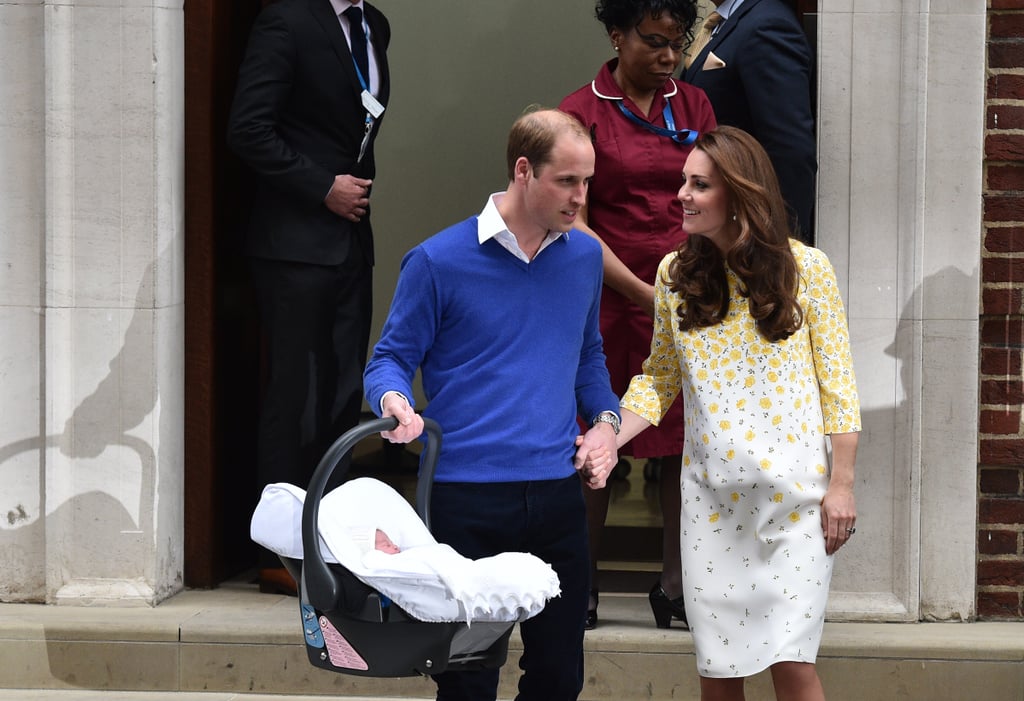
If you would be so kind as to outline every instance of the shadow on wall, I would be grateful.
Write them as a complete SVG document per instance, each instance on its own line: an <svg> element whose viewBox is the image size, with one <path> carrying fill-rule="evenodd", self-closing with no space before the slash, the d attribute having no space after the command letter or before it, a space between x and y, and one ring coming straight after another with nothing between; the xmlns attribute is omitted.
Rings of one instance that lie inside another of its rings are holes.
<svg viewBox="0 0 1024 701"><path fill-rule="evenodd" d="M968 295L977 287L973 276L950 266L927 277L908 298L897 319L852 319L855 341L854 356L862 406L862 428L858 450L856 488L859 533L836 560L833 591L868 593L894 591L905 578L908 582L919 550L920 524L912 520L917 511L912 507L920 477L916 474L924 449L919 444L930 440L922 417L921 390L927 380L921 373L941 371L940 345L924 336L935 332L931 323L944 320L922 317L935 312L925 308L925 297ZM916 595L896 591L901 604L912 607L901 613L893 609L887 615L894 620L917 620ZM958 407L932 407L927 410L959 413ZM973 534L950 534L950 538L973 538ZM943 440L956 440L954 435Z"/></svg>
<svg viewBox="0 0 1024 701"><path fill-rule="evenodd" d="M64 563L48 563L48 537L58 533L59 554L74 553L74 578L123 578L125 572L139 573L151 571L147 565L154 545L156 457L151 443L131 433L153 413L157 402L155 374L155 310L151 303L155 269L169 269L174 247L170 245L144 272L135 301L135 309L118 353L110 360L107 374L74 410L61 433L30 437L0 447L0 473L6 479L17 479L6 465L23 453L38 453L38 505L41 513L35 513L7 489L0 510L4 520L0 533L0 552L9 566L0 585L0 601L44 601L55 592L47 590L47 570L65 573ZM70 461L59 477L73 480L72 487L47 485L47 468L53 461L47 452L55 448ZM77 313L72 323L88 323L87 314L92 313L112 318L114 327L121 309ZM122 499L105 488L137 484L138 495ZM72 493L70 498L57 505L47 503L47 495ZM55 590L67 582L60 581L49 585ZM74 493L80 484L86 487L81 494ZM137 500L137 510L128 503Z"/></svg>

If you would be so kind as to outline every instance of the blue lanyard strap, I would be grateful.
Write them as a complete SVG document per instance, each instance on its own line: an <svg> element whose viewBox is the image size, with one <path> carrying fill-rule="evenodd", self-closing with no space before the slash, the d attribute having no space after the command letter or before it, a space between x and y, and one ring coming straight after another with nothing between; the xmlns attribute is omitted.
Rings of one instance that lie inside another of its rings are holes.
<svg viewBox="0 0 1024 701"><path fill-rule="evenodd" d="M644 128L658 135L665 136L682 145L692 145L700 134L695 130L676 130L674 120L670 106L667 99L663 110L663 114L667 128L661 127L650 123L642 119L635 114L624 104L624 100L616 100L617 104L621 112L629 119Z"/></svg>

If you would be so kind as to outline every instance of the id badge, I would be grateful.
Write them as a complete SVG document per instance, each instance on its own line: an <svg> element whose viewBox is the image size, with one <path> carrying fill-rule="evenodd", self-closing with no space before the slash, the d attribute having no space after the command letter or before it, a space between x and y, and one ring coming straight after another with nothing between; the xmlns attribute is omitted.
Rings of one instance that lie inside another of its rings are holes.
<svg viewBox="0 0 1024 701"><path fill-rule="evenodd" d="M369 91L364 89L361 93L361 100L364 108L375 120L378 119L385 110L385 108Z"/></svg>

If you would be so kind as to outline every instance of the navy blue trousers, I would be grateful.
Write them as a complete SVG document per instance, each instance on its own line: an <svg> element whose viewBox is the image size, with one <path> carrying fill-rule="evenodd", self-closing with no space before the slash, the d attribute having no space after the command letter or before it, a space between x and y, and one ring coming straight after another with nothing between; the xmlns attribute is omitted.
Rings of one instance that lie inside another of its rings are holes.
<svg viewBox="0 0 1024 701"><path fill-rule="evenodd" d="M508 551L532 553L552 566L560 579L561 595L549 601L541 613L519 625L524 649L519 665L522 671L516 701L576 701L583 684L583 637L588 595L589 557L585 509L580 479L575 475L559 480L506 483L434 483L431 506L431 530L437 541L448 544L467 558L476 559ZM499 670L446 672L433 677L438 687L437 701L493 701L497 694Z"/></svg>

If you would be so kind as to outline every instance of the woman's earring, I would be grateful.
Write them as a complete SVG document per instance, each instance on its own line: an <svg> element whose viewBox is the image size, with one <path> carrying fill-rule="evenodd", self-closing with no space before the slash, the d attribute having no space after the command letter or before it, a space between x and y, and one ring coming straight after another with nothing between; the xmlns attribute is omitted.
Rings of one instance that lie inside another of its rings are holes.
<svg viewBox="0 0 1024 701"><path fill-rule="evenodd" d="M614 51L618 52L620 49L621 48L617 45L616 45L613 47Z"/></svg>
<svg viewBox="0 0 1024 701"><path fill-rule="evenodd" d="M735 221L737 221L737 215L735 214L732 215L732 220Z"/></svg>

